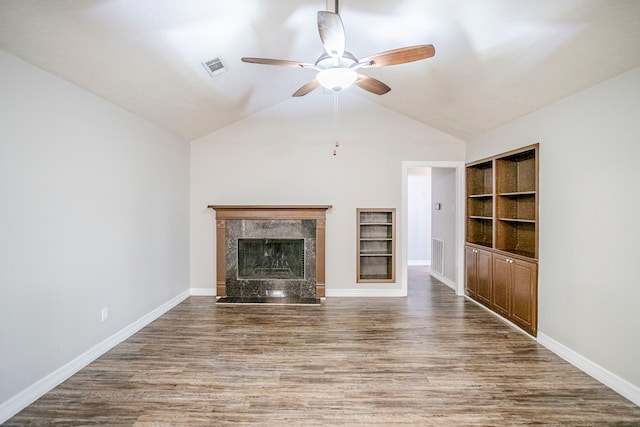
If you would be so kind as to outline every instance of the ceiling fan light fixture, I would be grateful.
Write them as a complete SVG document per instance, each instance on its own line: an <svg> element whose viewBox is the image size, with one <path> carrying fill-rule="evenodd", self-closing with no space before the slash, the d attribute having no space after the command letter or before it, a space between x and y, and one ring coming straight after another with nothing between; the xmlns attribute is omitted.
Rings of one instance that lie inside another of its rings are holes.
<svg viewBox="0 0 640 427"><path fill-rule="evenodd" d="M354 69L336 67L323 70L317 74L316 79L323 87L337 92L338 91L345 89L352 85L358 79L358 74Z"/></svg>

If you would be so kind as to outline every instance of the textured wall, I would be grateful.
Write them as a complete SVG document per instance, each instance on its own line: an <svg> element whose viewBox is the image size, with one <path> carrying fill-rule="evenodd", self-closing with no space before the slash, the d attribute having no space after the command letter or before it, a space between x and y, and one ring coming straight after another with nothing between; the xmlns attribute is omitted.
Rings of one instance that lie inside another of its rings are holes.
<svg viewBox="0 0 640 427"><path fill-rule="evenodd" d="M95 96L6 54L0 53L0 246L0 404L167 301L188 289L188 143ZM109 319L101 322L101 309L108 306Z"/></svg>

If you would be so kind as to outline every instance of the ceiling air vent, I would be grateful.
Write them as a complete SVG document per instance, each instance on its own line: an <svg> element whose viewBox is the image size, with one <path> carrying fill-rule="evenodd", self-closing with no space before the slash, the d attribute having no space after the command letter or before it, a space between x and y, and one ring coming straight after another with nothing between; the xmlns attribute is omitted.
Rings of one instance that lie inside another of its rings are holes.
<svg viewBox="0 0 640 427"><path fill-rule="evenodd" d="M208 61L202 63L202 64L210 75L213 77L214 76L222 73L226 71L226 69L220 58L215 58Z"/></svg>

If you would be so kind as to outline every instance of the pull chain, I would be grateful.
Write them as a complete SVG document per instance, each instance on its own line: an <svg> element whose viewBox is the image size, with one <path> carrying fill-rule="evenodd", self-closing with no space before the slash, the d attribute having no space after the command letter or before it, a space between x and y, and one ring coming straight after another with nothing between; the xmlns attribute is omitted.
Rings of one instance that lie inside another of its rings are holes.
<svg viewBox="0 0 640 427"><path fill-rule="evenodd" d="M335 142L335 146L333 150L333 156L337 156L337 150L340 146L338 134L339 133L338 112L339 107L338 98L338 91L334 91L334 120Z"/></svg>

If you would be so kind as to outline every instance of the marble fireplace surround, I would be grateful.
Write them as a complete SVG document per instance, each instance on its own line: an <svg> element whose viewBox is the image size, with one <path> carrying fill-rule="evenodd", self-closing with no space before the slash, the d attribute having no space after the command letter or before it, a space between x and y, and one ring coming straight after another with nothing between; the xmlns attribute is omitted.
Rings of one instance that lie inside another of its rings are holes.
<svg viewBox="0 0 640 427"><path fill-rule="evenodd" d="M325 297L325 234L326 212L332 205L209 205L216 212L216 295L219 302L272 302L280 300L288 302L318 300ZM304 239L304 279L264 279L247 280L238 278L238 240L243 238L256 239Z"/></svg>

